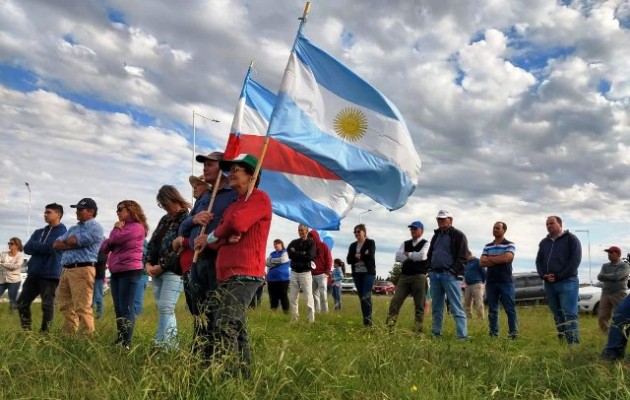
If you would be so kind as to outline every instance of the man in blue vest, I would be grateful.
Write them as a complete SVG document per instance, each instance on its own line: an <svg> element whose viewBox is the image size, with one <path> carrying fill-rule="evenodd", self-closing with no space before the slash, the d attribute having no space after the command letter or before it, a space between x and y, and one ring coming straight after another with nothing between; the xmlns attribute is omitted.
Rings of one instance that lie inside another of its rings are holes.
<svg viewBox="0 0 630 400"><path fill-rule="evenodd" d="M411 239L403 242L398 251L395 258L396 262L402 263L401 272L399 279L396 285L394 296L390 304L388 316L386 322L390 329L394 327L401 307L407 297L411 294L413 298L415 310L415 322L414 331L418 333L422 332L422 328L425 310L424 310L426 298L428 262L427 257L429 246L429 242L422 238L424 227L421 221L414 221L408 227L410 231Z"/></svg>

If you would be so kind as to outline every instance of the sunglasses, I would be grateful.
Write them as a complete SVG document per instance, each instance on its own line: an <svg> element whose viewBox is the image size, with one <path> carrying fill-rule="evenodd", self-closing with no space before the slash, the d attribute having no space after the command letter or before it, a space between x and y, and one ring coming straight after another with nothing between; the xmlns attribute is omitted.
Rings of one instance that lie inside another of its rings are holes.
<svg viewBox="0 0 630 400"><path fill-rule="evenodd" d="M415 231L419 229L420 228L415 227L412 227L408 228L412 231Z"/></svg>
<svg viewBox="0 0 630 400"><path fill-rule="evenodd" d="M118 208L117 206L116 212L118 212L118 213L125 209L125 207L123 206L119 206Z"/></svg>
<svg viewBox="0 0 630 400"><path fill-rule="evenodd" d="M9 242L7 243L9 246L14 245L16 244L13 242Z"/></svg>
<svg viewBox="0 0 630 400"><path fill-rule="evenodd" d="M230 166L229 173L235 173L239 171L245 171L245 168L241 167L237 165Z"/></svg>
<svg viewBox="0 0 630 400"><path fill-rule="evenodd" d="M355 230L354 233L355 234L361 233L363 231L357 230Z"/></svg>

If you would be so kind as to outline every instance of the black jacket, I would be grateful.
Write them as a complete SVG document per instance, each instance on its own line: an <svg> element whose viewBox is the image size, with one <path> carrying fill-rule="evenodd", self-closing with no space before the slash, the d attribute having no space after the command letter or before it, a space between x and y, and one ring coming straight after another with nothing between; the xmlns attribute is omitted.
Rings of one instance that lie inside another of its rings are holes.
<svg viewBox="0 0 630 400"><path fill-rule="evenodd" d="M353 242L349 247L347 258L347 263L351 265L352 273L355 273L355 265L358 261L363 261L366 266L368 275L376 275L375 266L375 249L376 249L374 240L366 238L365 242L361 248L360 253L361 259L359 260L356 258L356 254L357 242Z"/></svg>
<svg viewBox="0 0 630 400"><path fill-rule="evenodd" d="M300 273L312 271L311 262L315 259L316 253L316 249L315 242L310 239L304 239L299 238L292 241L286 249L291 262L291 269L295 272Z"/></svg>
<svg viewBox="0 0 630 400"><path fill-rule="evenodd" d="M445 233L451 238L451 248L452 256L454 261L451 272L458 276L463 276L466 263L467 263L467 254L468 248L467 239L464 233L451 226ZM429 267L431 264L435 242L441 230L436 229L431 240L427 258L429 262Z"/></svg>

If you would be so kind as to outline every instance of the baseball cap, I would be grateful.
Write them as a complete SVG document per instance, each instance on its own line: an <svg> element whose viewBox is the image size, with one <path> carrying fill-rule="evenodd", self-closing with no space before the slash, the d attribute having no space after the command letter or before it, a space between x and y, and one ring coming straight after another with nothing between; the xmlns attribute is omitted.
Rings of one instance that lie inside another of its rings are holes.
<svg viewBox="0 0 630 400"><path fill-rule="evenodd" d="M78 203L74 205L70 205L71 208L84 209L89 209L98 210L97 205L95 201L93 199L89 198L82 198Z"/></svg>
<svg viewBox="0 0 630 400"><path fill-rule="evenodd" d="M256 168L258 161L256 157L250 154L242 153L233 159L227 160L222 160L219 165L222 171L228 171L233 164L244 164L250 167L253 172Z"/></svg>
<svg viewBox="0 0 630 400"><path fill-rule="evenodd" d="M620 255L622 254L620 248L616 246L612 246L607 249L604 250L604 251L609 253L612 252L616 253Z"/></svg>
<svg viewBox="0 0 630 400"><path fill-rule="evenodd" d="M219 161L223 160L223 157L224 153L219 151L215 151L207 155L197 155L195 159L197 160L195 161L202 163L206 161Z"/></svg>
<svg viewBox="0 0 630 400"><path fill-rule="evenodd" d="M439 210L439 211L436 217L438 219L448 218L452 218L452 215L450 211L446 210Z"/></svg>
<svg viewBox="0 0 630 400"><path fill-rule="evenodd" d="M421 221L415 221L408 225L408 228L415 228L424 229L424 227Z"/></svg>

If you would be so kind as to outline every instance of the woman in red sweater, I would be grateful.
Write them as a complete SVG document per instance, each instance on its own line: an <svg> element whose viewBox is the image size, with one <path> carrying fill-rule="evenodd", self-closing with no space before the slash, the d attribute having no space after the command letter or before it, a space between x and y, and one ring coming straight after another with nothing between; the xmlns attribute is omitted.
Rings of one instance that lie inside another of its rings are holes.
<svg viewBox="0 0 630 400"><path fill-rule="evenodd" d="M239 193L239 198L224 211L222 220L216 229L208 235L205 244L203 235L195 239L195 249L202 249L206 245L218 250L216 269L219 286L217 292L219 299L215 331L222 345L215 349L214 359L226 358L225 368L230 373L250 376L251 357L246 322L246 311L257 289L263 282L265 273L266 249L272 214L271 201L266 193L257 189L259 178L249 198L246 197L249 186L253 181L257 160L253 155L242 154L232 160L220 161L220 168L228 173L229 184Z"/></svg>

